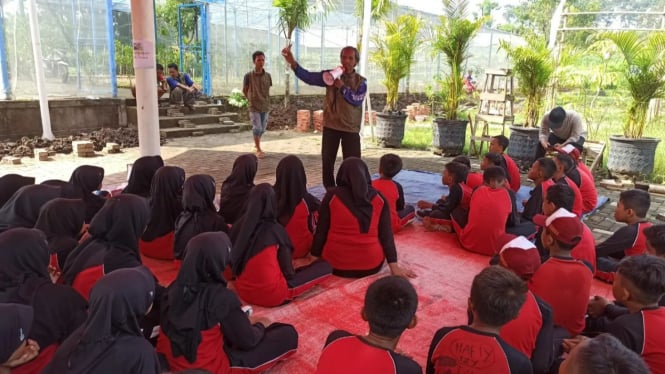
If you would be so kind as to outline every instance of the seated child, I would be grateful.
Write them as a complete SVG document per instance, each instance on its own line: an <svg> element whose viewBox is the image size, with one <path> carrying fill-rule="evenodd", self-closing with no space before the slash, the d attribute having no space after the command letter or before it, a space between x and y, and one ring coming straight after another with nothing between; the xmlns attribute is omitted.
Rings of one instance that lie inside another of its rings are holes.
<svg viewBox="0 0 665 374"><path fill-rule="evenodd" d="M3 338L0 342L0 373L5 373L18 372L23 369L22 365L35 359L39 355L40 348L37 342L28 338L33 322L33 308L27 305L7 303L0 303L0 315L2 315L0 322L0 334Z"/></svg>
<svg viewBox="0 0 665 374"><path fill-rule="evenodd" d="M573 206L574 196L572 189L566 185L556 184L547 189L542 208L544 217L552 214L557 210L561 208L571 211ZM595 273L596 265L595 240L593 234L586 224L581 223L583 231L581 241L572 249L572 257L576 259L585 261ZM536 241L536 245L540 252L543 259L549 258L549 251L542 245L541 236L544 226L540 226Z"/></svg>
<svg viewBox="0 0 665 374"><path fill-rule="evenodd" d="M510 271L498 266L491 266L481 271L473 280L468 306L470 312L473 316L473 323L469 326L443 327L436 332L431 343L427 359L427 374L467 373L476 372L481 368L484 373L493 373L532 374L533 370L529 359L522 353L512 347L500 337L501 327L516 318L525 302L528 290L525 283Z"/></svg>
<svg viewBox="0 0 665 374"><path fill-rule="evenodd" d="M176 260L180 261L184 258L186 246L189 240L200 233L217 231L228 232L229 229L222 216L218 215L215 209L214 203L215 189L215 181L211 176L203 174L199 174L188 177L184 184L182 202L183 210L176 220L175 226L173 252Z"/></svg>
<svg viewBox="0 0 665 374"><path fill-rule="evenodd" d="M554 157L559 159L564 167L564 171L567 177L574 182L577 187L579 188L583 203L583 211L585 214L593 211L596 207L598 198L598 194L595 186L594 179L587 174L578 170L577 165L582 163L576 163L574 159L569 155L564 153L561 153Z"/></svg>
<svg viewBox="0 0 665 374"><path fill-rule="evenodd" d="M646 249L647 253L651 255L665 258L665 224L663 225L655 225L651 227L644 230L644 234L646 241Z"/></svg>
<svg viewBox="0 0 665 374"><path fill-rule="evenodd" d="M572 159L568 155L558 154L553 158L557 169L552 179L558 184L563 184L569 186L572 190L575 196L573 204L574 204L572 212L581 217L584 212L584 200L578 187L566 174L572 167Z"/></svg>
<svg viewBox="0 0 665 374"><path fill-rule="evenodd" d="M495 254L496 240L505 233L506 224L512 211L512 204L509 190L504 188L505 176L504 170L499 167L493 166L487 168L484 172L484 184L472 193L468 215L459 207L453 211L451 219L453 227L463 248L476 253L491 256Z"/></svg>
<svg viewBox="0 0 665 374"><path fill-rule="evenodd" d="M415 277L415 273L398 265L396 248L392 231L389 206L385 198L371 186L371 178L366 164L360 158L350 157L343 161L338 171L336 181L337 187L328 189L322 203L319 213L319 219L311 252L312 258L322 257L332 265L334 274L341 277L359 278L378 273L386 261L392 274L402 276Z"/></svg>
<svg viewBox="0 0 665 374"><path fill-rule="evenodd" d="M456 162L466 165L469 171L467 175L466 181L466 185L470 187L472 190L479 186L483 184L483 175L482 171L480 172L471 172L471 164L470 160L467 156L461 155L456 157L451 161Z"/></svg>
<svg viewBox="0 0 665 374"><path fill-rule="evenodd" d="M517 317L502 327L500 335L509 345L526 355L531 361L535 373L544 373L548 371L553 361L553 315L550 306L528 290L526 300ZM498 250L499 264L512 271L527 283L541 265L540 256L536 247L524 237L506 234L499 242L501 246Z"/></svg>
<svg viewBox="0 0 665 374"><path fill-rule="evenodd" d="M434 230L440 227L441 231L451 232L451 224L450 220L452 211L459 207L464 210L468 211L472 193L472 190L464 182L467 175L468 169L465 165L455 162L449 162L444 167L442 179L442 183L448 187L449 191L448 195L444 196L435 203L431 203L426 201L419 201L417 206L421 209L417 214L424 218L424 222L427 229Z"/></svg>
<svg viewBox="0 0 665 374"><path fill-rule="evenodd" d="M279 323L271 323L264 319L255 319L254 323L241 308L241 304L236 293L228 289L222 274L230 260L231 243L227 235L221 232L199 234L189 241L185 257L176 279L167 289L161 307L161 325L156 350L164 356L172 372L179 372L189 369L205 369L212 373L227 373L242 369L257 373L267 370L296 351L299 336L293 326Z"/></svg>
<svg viewBox="0 0 665 374"><path fill-rule="evenodd" d="M508 173L510 182L510 189L517 193L521 184L521 179L519 167L509 155L505 153L509 145L509 139L503 135L492 136L489 146L489 152L496 153L502 157Z"/></svg>
<svg viewBox="0 0 665 374"><path fill-rule="evenodd" d="M235 286L238 295L247 303L268 307L278 306L291 300L325 280L332 272L331 266L326 261L318 260L307 266L294 270L292 262L292 244L283 226L277 222L277 202L273 188L266 182L253 187L248 197L248 203L244 213L231 230L230 235L233 245L231 256L231 268L236 279Z"/></svg>
<svg viewBox="0 0 665 374"><path fill-rule="evenodd" d="M583 147L576 143L571 143L561 147L555 149L560 153L568 154L573 160L575 164L575 168L581 172L585 174L594 182L594 177L592 172L582 160L580 160L581 154Z"/></svg>
<svg viewBox="0 0 665 374"><path fill-rule="evenodd" d="M549 259L545 261L531 279L529 283L529 289L552 307L554 325L564 328L566 332L561 331L555 332L555 345L558 339L578 335L584 328L584 323L593 275L593 271L589 264L574 258L571 254L574 247L581 241L583 233L583 224L576 215L563 208L560 208L548 216L540 215L534 217L534 222L544 228L541 237L542 244L550 253Z"/></svg>
<svg viewBox="0 0 665 374"><path fill-rule="evenodd" d="M606 330L633 351L641 355L653 373L665 373L665 336L662 332L665 325L665 308L658 305L665 292L665 259L646 255L627 257L620 262L613 285L613 294L617 300L628 308L629 313L618 317L608 324Z"/></svg>
<svg viewBox="0 0 665 374"><path fill-rule="evenodd" d="M403 188L400 184L392 179L402 170L402 160L398 155L392 154L385 154L380 158L379 169L380 178L372 181L372 186L384 196L390 207L393 231L396 232L409 223L415 218L415 210L413 206L405 204Z"/></svg>
<svg viewBox="0 0 665 374"><path fill-rule="evenodd" d="M634 189L621 192L620 197L614 212L614 217L617 222L627 223L606 240L596 246L596 253L598 270L596 276L601 279L611 282L613 278L613 273L616 269L620 260L626 256L638 255L646 253L646 239L643 231L653 225L645 219L650 206L650 196L648 192L642 190Z"/></svg>
<svg viewBox="0 0 665 374"><path fill-rule="evenodd" d="M284 226L293 246L293 259L307 256L311 249L320 205L320 201L307 191L307 184L306 175L303 163L297 156L289 155L280 160L276 169L276 180L273 188L277 197L278 209L278 222Z"/></svg>
<svg viewBox="0 0 665 374"><path fill-rule="evenodd" d="M602 334L592 339L583 337L569 352L567 357L560 366L558 374L649 374L650 372L643 360L635 353L631 351L615 338L608 334Z"/></svg>
<svg viewBox="0 0 665 374"><path fill-rule="evenodd" d="M417 320L415 315L418 303L418 299L415 289L404 277L388 276L374 281L368 288L366 292L364 306L361 313L363 320L367 321L369 326L369 333L364 336L358 336L342 330L333 331L328 337L317 366L316 374L335 373L361 374L371 373L421 374L423 369L414 360L394 351L404 330L415 328Z"/></svg>
<svg viewBox="0 0 665 374"><path fill-rule="evenodd" d="M543 200L549 187L554 184L552 178L556 171L556 164L552 159L543 157L535 160L528 172L528 179L532 180L534 184L534 188L530 193L530 198L525 202L523 202L524 209L521 215L521 222L528 221L532 221L533 217L538 214L542 214L542 208Z"/></svg>
<svg viewBox="0 0 665 374"><path fill-rule="evenodd" d="M157 170L152 180L150 206L150 219L146 228L141 237L139 244L139 249L142 254L148 257L166 260L174 260L173 248L175 225L176 220L182 211L182 198L183 186L185 182L185 172L182 168L170 166L164 166Z"/></svg>
<svg viewBox="0 0 665 374"><path fill-rule="evenodd" d="M254 185L254 181L258 168L258 159L256 155L252 154L245 154L238 157L234 162L231 174L222 182L218 214L223 216L227 224L232 225L238 220L245 210L249 193Z"/></svg>
<svg viewBox="0 0 665 374"><path fill-rule="evenodd" d="M508 169L505 161L499 153L490 152L486 153L481 161L480 167L484 172L488 167L492 166L496 166L502 168L506 176L506 185L510 188L511 177L508 173Z"/></svg>

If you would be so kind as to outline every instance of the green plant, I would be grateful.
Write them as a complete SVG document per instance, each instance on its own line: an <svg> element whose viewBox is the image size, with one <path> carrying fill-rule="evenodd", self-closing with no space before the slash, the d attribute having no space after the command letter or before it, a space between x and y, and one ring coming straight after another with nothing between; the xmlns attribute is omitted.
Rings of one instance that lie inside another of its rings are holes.
<svg viewBox="0 0 665 374"><path fill-rule="evenodd" d="M440 24L435 27L436 34L434 38L433 49L445 55L447 63L450 69L450 73L445 79L445 83L441 86L448 91L444 105L444 112L448 120L457 120L457 111L460 99L463 94L463 76L462 65L469 55L470 42L487 20L483 17L473 21L466 19L469 5L468 0L443 0L444 10L444 15L440 17Z"/></svg>
<svg viewBox="0 0 665 374"><path fill-rule="evenodd" d="M534 127L538 125L541 106L546 93L547 87L551 77L555 69L555 62L543 38L532 36L527 38L527 45L523 46L512 46L504 40L500 41L500 48L504 50L513 64L513 69L518 80L518 90L526 99L526 127Z"/></svg>
<svg viewBox="0 0 665 374"><path fill-rule="evenodd" d="M632 99L628 109L626 121L623 128L624 136L628 138L641 138L648 121L647 114L651 99L665 97L665 32L655 32L647 34L640 34L635 31L602 32L599 37L613 42L625 59L625 67L622 73L627 82L630 95Z"/></svg>
<svg viewBox="0 0 665 374"><path fill-rule="evenodd" d="M423 22L418 16L407 14L398 17L396 21L392 22L387 20L383 22L385 30L385 34L378 34L374 36L375 50L372 54L372 61L380 67L384 71L385 78L382 82L387 89L386 104L384 111L393 112L397 110L398 93L399 83L401 79L407 76L414 61L414 55L422 43L422 39L418 38L418 34Z"/></svg>
<svg viewBox="0 0 665 374"><path fill-rule="evenodd" d="M229 104L235 107L242 108L243 108L247 107L248 103L247 99L244 95L240 89L234 88L229 96L228 101Z"/></svg>
<svg viewBox="0 0 665 374"><path fill-rule="evenodd" d="M395 4L390 0L371 0L371 12L370 21L373 22L378 20L384 17L394 8ZM356 0L355 7L355 12L357 17L362 21L364 18L364 0ZM358 35L357 42L358 50L360 50L361 41L363 36L363 27L358 27Z"/></svg>

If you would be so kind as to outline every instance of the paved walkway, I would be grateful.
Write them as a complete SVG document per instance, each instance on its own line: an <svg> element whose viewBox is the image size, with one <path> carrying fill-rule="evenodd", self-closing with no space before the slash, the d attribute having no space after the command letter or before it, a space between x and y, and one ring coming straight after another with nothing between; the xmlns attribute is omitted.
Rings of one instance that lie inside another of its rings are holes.
<svg viewBox="0 0 665 374"><path fill-rule="evenodd" d="M239 155L253 150L252 136L250 132L210 135L199 137L172 139L162 147L162 156L167 164L183 167L189 175L204 173L212 175L219 185L230 172L235 158ZM137 148L130 148L119 154L100 154L92 158L79 158L73 155L56 155L52 161L41 162L35 159L22 158L22 165L0 165L0 174L13 173L36 176L38 182L50 179L61 179L68 180L73 169L79 165L88 164L102 166L106 169L105 185L117 185L125 182L127 166L140 156ZM265 134L262 143L267 156L260 161L256 181L273 183L275 168L280 159L289 154L296 154L302 159L307 171L308 185L312 186L321 184L320 164L320 134L303 134L290 131L270 131ZM428 151L397 149L388 150L368 144L362 154L372 173L378 171L378 160L384 153L391 152L399 154L404 162L404 168L441 173L443 166L449 159L437 156ZM613 214L620 192L606 190L599 186L598 193L610 197L610 202L586 220L598 240L602 240L620 227L613 219ZM655 218L658 213L665 213L665 197L660 195L652 195L652 203L649 217L653 223L659 222ZM526 175L522 175L524 185L529 183L525 179ZM473 160L475 169L478 168L477 160ZM341 161L341 153L337 165Z"/></svg>

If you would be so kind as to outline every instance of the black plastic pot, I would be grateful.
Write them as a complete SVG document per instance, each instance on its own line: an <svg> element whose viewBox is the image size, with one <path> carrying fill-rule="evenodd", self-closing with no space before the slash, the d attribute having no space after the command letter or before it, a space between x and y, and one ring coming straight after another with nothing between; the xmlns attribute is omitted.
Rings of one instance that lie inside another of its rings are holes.
<svg viewBox="0 0 665 374"><path fill-rule="evenodd" d="M432 141L433 153L445 156L456 156L463 153L466 137L466 132L468 121L462 120L448 120L444 118L435 118L433 125L433 136Z"/></svg>
<svg viewBox="0 0 665 374"><path fill-rule="evenodd" d="M376 115L376 135L379 145L383 147L390 147L397 148L401 147L404 136L406 118L407 120L407 115L400 112L392 113L378 112Z"/></svg>
<svg viewBox="0 0 665 374"><path fill-rule="evenodd" d="M507 153L518 165L522 169L527 169L532 165L535 160L536 151L539 143L539 128L528 128L517 126L510 126L511 131Z"/></svg>
<svg viewBox="0 0 665 374"><path fill-rule="evenodd" d="M614 173L624 174L634 176L648 176L653 172L654 166L656 148L661 140L656 138L642 138L636 139L626 138L622 136L610 136L609 142L608 169Z"/></svg>

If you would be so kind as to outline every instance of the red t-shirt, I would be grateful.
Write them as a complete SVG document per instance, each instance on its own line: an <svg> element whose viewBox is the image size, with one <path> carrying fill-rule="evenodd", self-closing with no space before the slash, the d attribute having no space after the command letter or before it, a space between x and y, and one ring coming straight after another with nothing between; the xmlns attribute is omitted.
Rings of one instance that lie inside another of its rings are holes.
<svg viewBox="0 0 665 374"><path fill-rule="evenodd" d="M397 211L397 202L400 197L398 188L394 181L386 179L377 179L372 181L372 186L383 195L389 205L391 217L391 224L394 231L397 231L400 227L400 218Z"/></svg>
<svg viewBox="0 0 665 374"><path fill-rule="evenodd" d="M196 357L196 361L191 363L183 356L174 357L172 352L170 340L166 334L160 332L157 340L156 351L164 355L168 361L171 371L176 372L184 371L190 369L204 369L214 374L230 374L231 372L229 360L223 349L224 343L222 331L219 325L215 325L207 330L201 331L201 341L197 349Z"/></svg>
<svg viewBox="0 0 665 374"><path fill-rule="evenodd" d="M583 228L583 232L581 240L578 245L574 247L571 253L572 257L579 260L583 260L589 263L592 267L594 272L595 272L597 266L596 261L597 257L596 254L595 239L591 231L586 224L582 223Z"/></svg>
<svg viewBox="0 0 665 374"><path fill-rule="evenodd" d="M521 185L521 177L520 173L519 168L513 159L507 154L503 153L502 155L506 163L507 169L508 174L510 178L510 189L514 191L514 192L518 192Z"/></svg>
<svg viewBox="0 0 665 374"><path fill-rule="evenodd" d="M245 266L244 270L237 278L235 284L236 291L242 300L248 303L268 307L272 307L280 305L289 299L289 289L278 260L278 246L274 245L264 249L249 260Z"/></svg>
<svg viewBox="0 0 665 374"><path fill-rule="evenodd" d="M469 172L467 176L466 185L468 186L472 189L474 189L479 186L483 185L483 174L478 172Z"/></svg>
<svg viewBox="0 0 665 374"><path fill-rule="evenodd" d="M329 202L330 214L330 223L325 244L323 248L322 257L331 264L334 269L343 270L367 270L377 268L385 259L383 248L379 240L379 221L384 204L384 200L377 194L372 201L373 208L371 221L367 233L361 233L357 219L338 197L334 196Z"/></svg>
<svg viewBox="0 0 665 374"><path fill-rule="evenodd" d="M522 353L530 359L535 348L538 335L543 325L543 317L535 297L531 292L527 292L527 298L516 319L509 322L502 327L500 335L508 344Z"/></svg>
<svg viewBox="0 0 665 374"><path fill-rule="evenodd" d="M594 182L593 178L589 177L586 173L580 171L579 173L581 181L579 188L580 193L582 197L583 205L583 212L588 213L595 209L597 204L598 196L596 188Z"/></svg>
<svg viewBox="0 0 665 374"><path fill-rule="evenodd" d="M174 260L173 246L174 236L174 231L148 242L141 239L139 241L139 249L142 254L148 257L157 259L168 260Z"/></svg>
<svg viewBox="0 0 665 374"><path fill-rule="evenodd" d="M298 258L305 257L311 250L313 239L313 234L310 230L310 227L314 227L313 223L308 221L314 218L304 198L302 201L297 205L291 218L285 228L288 235L291 240L293 247L293 258Z"/></svg>
<svg viewBox="0 0 665 374"><path fill-rule="evenodd" d="M584 162L578 161L576 165L577 169L582 173L580 174L585 174L593 181L594 181L594 177L592 172L591 171Z"/></svg>
<svg viewBox="0 0 665 374"><path fill-rule="evenodd" d="M638 226L638 234L631 248L625 249L625 256L632 256L644 254L646 253L646 238L644 234L644 230L648 228L652 227L652 223L648 222L641 222L637 224Z"/></svg>
<svg viewBox="0 0 665 374"><path fill-rule="evenodd" d="M614 336L627 347L640 355L653 374L665 374L665 335L662 333L665 328L665 308L661 307L655 308L646 308L641 311L620 316L610 323L607 327L607 332Z"/></svg>
<svg viewBox="0 0 665 374"><path fill-rule="evenodd" d="M551 257L540 266L529 283L529 289L552 307L554 324L567 329L571 336L578 336L585 327L585 317L587 310L593 273L589 267L581 261L570 258Z"/></svg>
<svg viewBox="0 0 665 374"><path fill-rule="evenodd" d="M86 269L82 271L76 275L72 284L72 288L75 290L87 301L89 300L90 291L91 291L96 282L104 276L103 265L98 265Z"/></svg>
<svg viewBox="0 0 665 374"><path fill-rule="evenodd" d="M582 217L583 212L584 208L583 198L579 189L575 183L569 178L567 176L555 182L560 183L569 186L573 191L575 197L572 212L580 217ZM545 196L546 194L546 190L544 190Z"/></svg>
<svg viewBox="0 0 665 374"><path fill-rule="evenodd" d="M487 186L481 186L474 191L471 197L470 207L467 225L458 233L458 237L462 246L469 251L490 256L495 254L496 241L501 235L505 234L505 228L508 217L512 211L512 204L510 196L507 190L503 188L497 189L493 189Z"/></svg>

